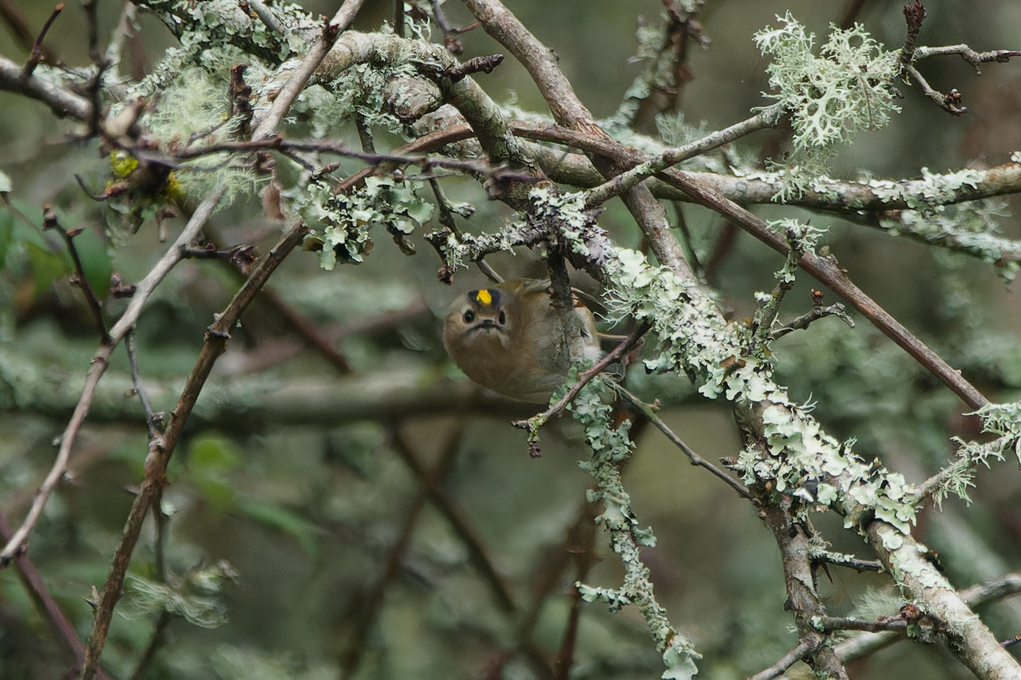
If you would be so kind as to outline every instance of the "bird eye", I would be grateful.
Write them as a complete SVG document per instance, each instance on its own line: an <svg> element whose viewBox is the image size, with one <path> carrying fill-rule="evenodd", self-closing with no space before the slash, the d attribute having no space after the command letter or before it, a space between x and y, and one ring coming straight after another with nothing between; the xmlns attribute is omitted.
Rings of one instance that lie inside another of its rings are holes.
<svg viewBox="0 0 1021 680"><path fill-rule="evenodd" d="M499 314L498 321L500 325L505 325L506 323L506 315L505 313L502 309Z"/></svg>
<svg viewBox="0 0 1021 680"><path fill-rule="evenodd" d="M472 323L475 319L475 314L473 310L468 310L464 312L463 317L465 323Z"/></svg>

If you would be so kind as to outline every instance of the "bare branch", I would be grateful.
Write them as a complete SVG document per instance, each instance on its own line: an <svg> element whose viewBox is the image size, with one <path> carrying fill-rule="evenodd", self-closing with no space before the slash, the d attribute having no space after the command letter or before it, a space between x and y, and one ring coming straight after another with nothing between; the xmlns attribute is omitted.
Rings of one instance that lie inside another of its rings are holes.
<svg viewBox="0 0 1021 680"><path fill-rule="evenodd" d="M911 65L906 65L904 68L906 73L919 84L925 95L946 111L956 116L962 115L967 112L967 108L961 105L962 97L958 90L954 89L945 94L939 92L933 89L917 69Z"/></svg>
<svg viewBox="0 0 1021 680"><path fill-rule="evenodd" d="M918 47L914 54L915 60L936 56L958 54L975 69L977 75L981 75L980 64L993 62L1002 63L1008 62L1010 58L1021 56L1021 50L997 50L982 52L977 52L965 44L937 47L928 47L924 46Z"/></svg>
<svg viewBox="0 0 1021 680"><path fill-rule="evenodd" d="M754 496L746 487L723 470L712 464L699 455L675 433L666 424L656 413L657 408L640 400L628 391L619 386L615 389L647 419L651 422L676 446L688 457L692 465L702 467L731 487L744 499L754 501Z"/></svg>
<svg viewBox="0 0 1021 680"><path fill-rule="evenodd" d="M733 141L752 132L774 126L779 121L784 109L779 105L773 105L753 117L681 147L664 151L660 155L615 176L601 185L586 192L585 197L586 205L593 206L600 204L631 188L641 181L656 174L669 167Z"/></svg>
<svg viewBox="0 0 1021 680"><path fill-rule="evenodd" d="M44 206L44 229L54 229L60 234L71 257L75 267L76 283L83 293L87 303L95 318L100 339L103 344L108 343L110 339L102 310L102 304L93 289L88 279L73 239L82 229L77 229L72 232L67 232L60 224L56 214L50 206Z"/></svg>
<svg viewBox="0 0 1021 680"><path fill-rule="evenodd" d="M31 77L35 68L44 54L42 43L48 30L64 8L64 4L62 3L57 5L45 23L32 45L31 51L23 70L23 76L26 80Z"/></svg>
<svg viewBox="0 0 1021 680"><path fill-rule="evenodd" d="M365 0L345 0L312 48L281 90L270 108L254 128L252 139L259 140L274 133L291 105L303 91L308 80L326 57L340 33L349 28Z"/></svg>
<svg viewBox="0 0 1021 680"><path fill-rule="evenodd" d="M813 642L803 641L785 655L774 665L750 677L749 680L772 680L780 676L788 669L806 656L814 652L817 648L813 646Z"/></svg>

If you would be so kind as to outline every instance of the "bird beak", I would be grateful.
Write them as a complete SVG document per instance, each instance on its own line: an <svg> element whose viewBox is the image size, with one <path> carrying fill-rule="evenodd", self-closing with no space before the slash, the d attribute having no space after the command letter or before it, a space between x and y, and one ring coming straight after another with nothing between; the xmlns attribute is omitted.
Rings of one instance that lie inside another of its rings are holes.
<svg viewBox="0 0 1021 680"><path fill-rule="evenodd" d="M498 325L491 319L484 319L479 322L474 326L468 329L470 331L478 331L488 329L498 329Z"/></svg>

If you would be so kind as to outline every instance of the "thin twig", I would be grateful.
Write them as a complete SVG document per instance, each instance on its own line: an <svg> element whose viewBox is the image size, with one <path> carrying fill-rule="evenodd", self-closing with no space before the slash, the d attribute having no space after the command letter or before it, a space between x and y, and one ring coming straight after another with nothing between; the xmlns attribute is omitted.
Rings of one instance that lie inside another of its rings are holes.
<svg viewBox="0 0 1021 680"><path fill-rule="evenodd" d="M53 209L47 205L44 209L44 229L52 229L57 231L61 236L71 257L75 267L76 282L86 298L86 302L92 312L97 325L98 333L103 344L109 343L110 338L105 319L102 312L102 304L92 287L85 272L84 267L72 237L80 233L81 229L69 232L62 227Z"/></svg>
<svg viewBox="0 0 1021 680"><path fill-rule="evenodd" d="M48 31L56 19L64 8L64 4L60 3L55 8L45 23L43 27L33 42L30 54L25 64L22 76L26 79L30 78L39 62L44 55L42 43Z"/></svg>
<svg viewBox="0 0 1021 680"><path fill-rule="evenodd" d="M977 52L965 44L937 47L918 47L915 53L915 60L936 56L958 54L975 69L977 75L981 75L980 64L993 62L1006 63L1010 58L1021 56L1021 50L996 50L984 52Z"/></svg>
<svg viewBox="0 0 1021 680"><path fill-rule="evenodd" d="M755 498L747 488L724 471L701 457L676 434L666 424L658 415L654 407L640 400L634 395L618 385L615 389L646 418L651 422L676 446L688 457L692 465L702 467L734 489L741 497L754 502Z"/></svg>
<svg viewBox="0 0 1021 680"><path fill-rule="evenodd" d="M82 5L86 15L86 32L88 39L88 52L95 67L95 71L88 84L88 92L91 104L90 115L88 121L89 135L98 135L102 132L101 128L102 118L102 92L104 81L104 75L109 65L99 46L97 8L98 0L83 0Z"/></svg>
<svg viewBox="0 0 1021 680"><path fill-rule="evenodd" d="M618 360L633 347L652 326L644 319L633 332L613 350L590 367L578 373L576 381L559 400L545 411L526 420L514 421L512 426L534 432L552 417L562 412L581 390L587 384L610 365Z"/></svg>
<svg viewBox="0 0 1021 680"><path fill-rule="evenodd" d="M599 560L595 553L595 542L597 534L595 518L597 511L592 503L585 502L574 523L568 530L562 548L550 556L551 563L540 573L544 578L531 607L528 628L523 624L519 631L519 640L526 634L531 636L532 629L537 622L544 602L559 582L560 575L571 559L576 565L573 582L578 583L586 580L591 569ZM554 665L557 680L568 680L574 662L574 652L577 642L583 599L577 587L572 587L569 592L571 607Z"/></svg>
<svg viewBox="0 0 1021 680"><path fill-rule="evenodd" d="M125 0L124 4L116 27L108 40L103 60L110 65L113 77L119 77L122 54L124 46L132 36L136 35L134 28L138 12L137 6L129 0Z"/></svg>
<svg viewBox="0 0 1021 680"><path fill-rule="evenodd" d="M602 184L585 192L585 204L590 207L599 205L631 188L640 182L667 168L726 144L755 131L772 127L778 122L784 111L782 105L776 104L763 110L757 115L724 129L712 133L701 139L683 146L665 150L657 156L613 177Z"/></svg>
<svg viewBox="0 0 1021 680"><path fill-rule="evenodd" d="M460 232L455 219L455 211L452 204L446 196L439 182L434 177L430 177L428 181L435 197L439 213L438 220L449 232L456 236L460 236ZM481 257L476 261L476 265L482 273L495 283L502 283L504 279ZM439 280L448 285L453 282L453 270L445 265L439 272ZM427 238L427 242L437 249L438 254L443 257L440 239ZM462 212L464 217L469 217L473 212ZM469 206L468 210L474 211L473 207Z"/></svg>
<svg viewBox="0 0 1021 680"><path fill-rule="evenodd" d="M961 105L962 97L959 91L955 89L950 90L947 94L940 93L931 87L927 81L915 67L911 65L905 65L903 70L917 82L922 89L924 94L946 111L956 116L962 115L967 112L967 108Z"/></svg>
<svg viewBox="0 0 1021 680"><path fill-rule="evenodd" d="M339 35L350 26L365 0L346 0L324 29L320 38L312 47L302 62L282 88L268 111L254 128L252 139L257 140L272 135L293 103L304 89L308 80L328 53Z"/></svg>
<svg viewBox="0 0 1021 680"><path fill-rule="evenodd" d="M769 335L774 340L792 332L807 329L812 322L827 316L836 316L853 329L855 325L853 319L847 315L844 306L840 303L829 305L823 305L823 292L813 289L812 296L813 307L811 311L796 317L787 322L785 326L772 329Z"/></svg>
<svg viewBox="0 0 1021 680"><path fill-rule="evenodd" d="M812 549L809 553L809 557L814 564L826 563L853 569L859 572L879 572L883 571L883 567L880 562L873 560L863 560L850 555L843 554L821 549Z"/></svg>
<svg viewBox="0 0 1021 680"><path fill-rule="evenodd" d="M906 630L910 622L908 619L900 618L886 617L887 620L868 620L845 617L835 617L821 616L813 620L820 630L831 631L852 630L856 631L877 632L888 631L901 632Z"/></svg>
<svg viewBox="0 0 1021 680"><path fill-rule="evenodd" d="M35 35L18 6L11 0L0 0L0 16L7 24L15 39L25 51L31 51L36 43ZM59 61L51 50L45 46L40 46L48 63L56 65Z"/></svg>
<svg viewBox="0 0 1021 680"><path fill-rule="evenodd" d="M334 154L363 161L375 166L385 163L404 165L417 165L425 168L440 167L503 180L526 180L529 176L522 171L474 159L464 160L435 156L353 150L342 142L334 140L292 140L277 136L260 138L253 135L252 141L226 141L200 146L194 146L176 150L170 159L141 150L135 155L169 163L174 163L221 153L245 153L261 150L279 151L283 153L296 151ZM375 171L370 168L367 175ZM344 186L350 186L347 180Z"/></svg>
<svg viewBox="0 0 1021 680"><path fill-rule="evenodd" d="M125 345L131 367L133 384L135 393L138 397L144 409L149 436L151 441L157 434L157 419L146 396L144 388L141 381L141 377L138 365L135 344L135 331L133 327L127 334L125 338Z"/></svg>
<svg viewBox="0 0 1021 680"><path fill-rule="evenodd" d="M253 9L260 20L267 28L281 36L286 35L286 29L269 7L268 7L260 0L247 0L249 6Z"/></svg>
<svg viewBox="0 0 1021 680"><path fill-rule="evenodd" d="M778 677L793 665L816 650L817 646L806 641L802 641L798 645L785 655L776 663L772 666L750 677L749 680L772 680Z"/></svg>
<svg viewBox="0 0 1021 680"><path fill-rule="evenodd" d="M442 0L429 0L433 13L433 17L437 25L444 34L444 45L446 49L456 56L460 56L463 52L463 47L459 40L457 40L456 36L466 33L475 28L479 25L477 21L466 27L457 28L451 26L447 20L442 8Z"/></svg>

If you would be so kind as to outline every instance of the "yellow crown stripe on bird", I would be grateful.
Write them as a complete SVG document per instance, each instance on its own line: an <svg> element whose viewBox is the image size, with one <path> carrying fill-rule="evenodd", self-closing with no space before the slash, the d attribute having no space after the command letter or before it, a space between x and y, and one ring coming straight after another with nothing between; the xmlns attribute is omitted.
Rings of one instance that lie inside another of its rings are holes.
<svg viewBox="0 0 1021 680"><path fill-rule="evenodd" d="M493 291L486 289L483 289L476 291L474 296L477 302L483 306L487 307L493 304L494 300Z"/></svg>

